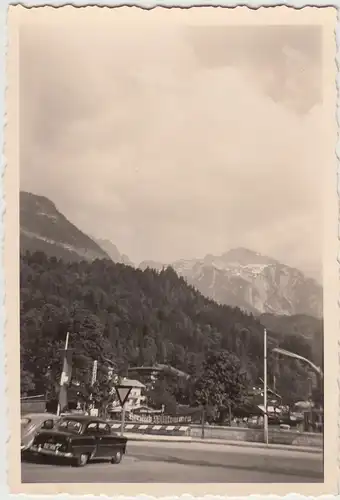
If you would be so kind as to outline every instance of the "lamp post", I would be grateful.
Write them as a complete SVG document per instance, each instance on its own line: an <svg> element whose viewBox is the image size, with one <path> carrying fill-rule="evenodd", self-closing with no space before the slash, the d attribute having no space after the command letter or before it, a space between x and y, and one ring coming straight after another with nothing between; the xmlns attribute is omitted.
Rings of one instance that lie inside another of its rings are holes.
<svg viewBox="0 0 340 500"><path fill-rule="evenodd" d="M268 423L267 402L267 331L268 330L264 329L264 393L263 391L264 397L264 412L265 410L264 419L264 440L267 445L268 445Z"/></svg>

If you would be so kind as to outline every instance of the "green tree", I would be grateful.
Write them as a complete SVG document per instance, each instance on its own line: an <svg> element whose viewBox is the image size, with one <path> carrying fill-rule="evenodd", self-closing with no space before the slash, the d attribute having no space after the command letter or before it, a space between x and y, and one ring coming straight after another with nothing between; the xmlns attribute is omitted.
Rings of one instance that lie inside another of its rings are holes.
<svg viewBox="0 0 340 500"><path fill-rule="evenodd" d="M215 408L220 416L220 420L223 421L227 413L238 405L243 403L246 399L248 390L248 383L247 374L241 371L241 364L239 359L228 351L224 350L217 352L211 352L204 363L201 376L195 381L194 390L194 398L196 403L205 407L211 406Z"/></svg>
<svg viewBox="0 0 340 500"><path fill-rule="evenodd" d="M98 408L100 415L106 418L107 414L108 406L115 401L116 401L117 397L115 389L113 380L106 375L103 375L98 378L94 384L88 383L83 384L78 387L76 392L75 399L79 400L80 402L84 403L87 408L92 404L93 404L95 408Z"/></svg>
<svg viewBox="0 0 340 500"><path fill-rule="evenodd" d="M35 388L34 380L33 379L34 377L32 373L24 369L21 369L20 378L20 388L21 396L26 396L32 392Z"/></svg>
<svg viewBox="0 0 340 500"><path fill-rule="evenodd" d="M146 391L146 396L150 406L156 409L161 409L162 405L164 405L166 413L171 414L175 414L177 409L177 403L176 398L174 394L174 388L173 384L169 383L171 378L165 374L161 374L157 379L154 384L152 388Z"/></svg>
<svg viewBox="0 0 340 500"><path fill-rule="evenodd" d="M306 369L305 365L298 361L293 359L285 359L280 365L279 373L276 384L276 389L282 398L282 403L291 407L298 401L305 400L309 397L308 371Z"/></svg>
<svg viewBox="0 0 340 500"><path fill-rule="evenodd" d="M324 402L324 393L322 384L319 383L317 387L313 388L312 393L312 399L314 403L316 408L323 408Z"/></svg>

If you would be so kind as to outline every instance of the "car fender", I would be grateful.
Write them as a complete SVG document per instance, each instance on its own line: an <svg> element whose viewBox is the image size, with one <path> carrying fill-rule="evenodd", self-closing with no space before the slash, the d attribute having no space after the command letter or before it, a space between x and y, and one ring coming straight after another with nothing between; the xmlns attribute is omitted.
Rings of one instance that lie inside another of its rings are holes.
<svg viewBox="0 0 340 500"><path fill-rule="evenodd" d="M88 443L82 443L81 440L77 440L72 439L70 443L70 447L73 453L75 454L79 454L79 452L89 454L91 457L95 455L97 448L97 444L95 441Z"/></svg>

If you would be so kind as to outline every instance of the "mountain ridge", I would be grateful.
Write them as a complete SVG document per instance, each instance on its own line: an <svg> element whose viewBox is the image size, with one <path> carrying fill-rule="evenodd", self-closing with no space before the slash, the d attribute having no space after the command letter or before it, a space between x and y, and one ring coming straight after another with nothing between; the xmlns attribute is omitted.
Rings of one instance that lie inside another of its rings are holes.
<svg viewBox="0 0 340 500"><path fill-rule="evenodd" d="M35 251L39 250L44 252L49 256L54 256L68 260L82 260L109 259L107 253L95 242L90 237L80 230L71 222L57 209L55 204L48 197L33 194L25 191L20 191L20 247L21 251Z"/></svg>
<svg viewBox="0 0 340 500"><path fill-rule="evenodd" d="M322 317L322 287L314 279L305 277L301 271L281 263L275 259L242 247L231 249L219 255L207 254L204 258L182 259L166 264L151 260L140 262L138 269L152 268L159 272L164 268L172 267L176 273L204 295L220 304L239 308L256 316L264 314L289 315L304 314L318 318ZM132 261L118 250L117 246L107 239L92 238L81 231L60 212L52 201L45 197L22 191L20 195L20 220L21 252L41 250L48 255L70 260L83 260L108 259L118 263L135 267Z"/></svg>
<svg viewBox="0 0 340 500"><path fill-rule="evenodd" d="M299 270L270 257L245 248L239 247L227 251L220 255L216 256L209 254L202 258L192 259L181 259L169 264L175 271L203 294L219 303L238 307L255 315L269 314L284 315L295 315L304 314L318 318L322 317L322 287L315 279L307 277ZM144 261L140 264L140 268L150 267L160 271L164 265L158 262Z"/></svg>
<svg viewBox="0 0 340 500"><path fill-rule="evenodd" d="M92 237L93 240L108 254L112 261L116 263L120 263L131 266L131 267L135 267L134 263L130 260L128 256L125 254L120 253L120 252L117 247L111 240L102 238L96 238Z"/></svg>

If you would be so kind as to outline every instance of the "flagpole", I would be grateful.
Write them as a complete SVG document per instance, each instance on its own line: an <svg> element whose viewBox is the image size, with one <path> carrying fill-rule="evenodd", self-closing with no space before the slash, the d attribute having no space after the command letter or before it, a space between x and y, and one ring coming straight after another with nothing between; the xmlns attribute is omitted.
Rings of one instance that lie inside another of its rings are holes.
<svg viewBox="0 0 340 500"><path fill-rule="evenodd" d="M65 350L64 348L65 352L68 348L69 338L69 332L67 332L65 343Z"/></svg>
<svg viewBox="0 0 340 500"><path fill-rule="evenodd" d="M63 375L64 367L63 365L62 372L60 378L60 383L59 396L59 400L57 410L57 416L59 416L61 412L60 401L60 392L63 381ZM69 338L69 332L67 332L66 337L64 349L65 353L64 357L65 355L66 357L67 348L68 350Z"/></svg>

